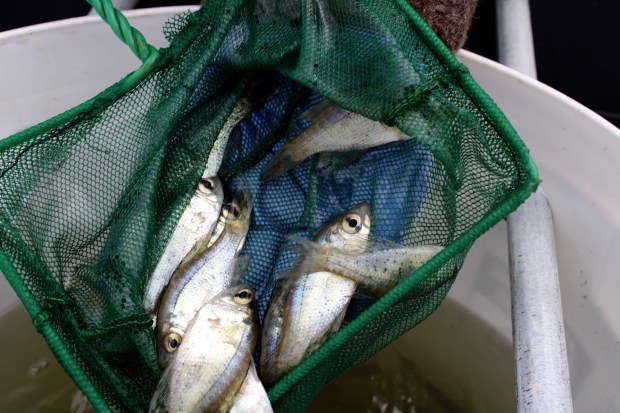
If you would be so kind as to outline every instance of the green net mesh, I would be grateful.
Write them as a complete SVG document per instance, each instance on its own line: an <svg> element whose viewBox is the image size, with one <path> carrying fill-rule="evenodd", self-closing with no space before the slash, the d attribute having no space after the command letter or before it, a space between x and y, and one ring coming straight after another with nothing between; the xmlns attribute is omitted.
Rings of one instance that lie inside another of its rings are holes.
<svg viewBox="0 0 620 413"><path fill-rule="evenodd" d="M356 203L367 200L373 206L373 231L380 237L406 244L446 245L445 250L379 300L359 298L350 306L345 327L269 391L276 411L302 411L326 383L371 356L432 313L446 295L473 240L514 209L534 190L539 180L529 155L505 118L405 1L209 1L198 12L175 17L163 27L171 43L149 66L73 110L0 142L0 265L60 361L99 411L145 411L160 374L151 322L141 306L145 285L200 177L213 143L243 92L257 82L267 78L269 94L236 126L234 144L219 171L228 191L240 186L250 189L254 200L253 219L244 252L252 257L244 279L256 288L260 314L264 313L276 273L291 263L286 234L313 235L324 223ZM276 180L260 184L259 175L275 151L309 125L298 115L325 97L347 109L398 127L413 138L400 144L374 148L353 161L326 170L318 168L315 156Z"/></svg>

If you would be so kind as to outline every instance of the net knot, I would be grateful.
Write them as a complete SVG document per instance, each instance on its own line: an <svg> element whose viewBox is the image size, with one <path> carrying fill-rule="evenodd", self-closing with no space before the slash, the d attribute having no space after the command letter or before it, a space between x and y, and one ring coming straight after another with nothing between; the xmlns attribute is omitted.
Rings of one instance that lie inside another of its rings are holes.
<svg viewBox="0 0 620 413"><path fill-rule="evenodd" d="M58 319L63 310L63 308L66 304L66 301L62 298L50 296L46 298L47 301L43 308L33 317L33 323L35 330L41 334L43 334L43 327L47 324L49 319L53 317Z"/></svg>
<svg viewBox="0 0 620 413"><path fill-rule="evenodd" d="M470 72L468 67L461 63L462 64L459 64L449 68L448 72L450 76L450 77L458 79L462 78L464 76L469 76Z"/></svg>
<svg viewBox="0 0 620 413"><path fill-rule="evenodd" d="M36 314L33 318L33 324L35 328L35 329L38 333L43 334L43 328L48 321L50 317L49 313L45 310L41 310L40 312Z"/></svg>
<svg viewBox="0 0 620 413"><path fill-rule="evenodd" d="M433 79L417 87L389 110L385 116L383 122L389 126L393 127L396 123L396 119L416 105L418 101L428 93L438 87L439 87L440 83L437 79Z"/></svg>
<svg viewBox="0 0 620 413"><path fill-rule="evenodd" d="M135 329L153 328L153 320L146 313L140 313L136 314L131 314L111 321L103 326L86 329L81 331L81 334L84 339L95 339L113 333Z"/></svg>

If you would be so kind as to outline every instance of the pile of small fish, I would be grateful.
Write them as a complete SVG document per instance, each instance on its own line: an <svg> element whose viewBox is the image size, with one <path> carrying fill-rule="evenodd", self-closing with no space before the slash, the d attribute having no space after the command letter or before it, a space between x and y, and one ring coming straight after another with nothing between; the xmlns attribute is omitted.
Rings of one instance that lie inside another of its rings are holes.
<svg viewBox="0 0 620 413"><path fill-rule="evenodd" d="M254 305L255 295L250 285L238 284L250 260L241 254L250 227L252 204L250 193L240 190L234 193L231 202L224 204L225 192L221 180L213 175L219 168L230 131L252 106L241 100L217 141L218 155L210 159L200 181L147 285L143 302L145 309L156 321L157 350L159 362L164 371L150 404L150 412L273 412L264 387L275 383L340 329L349 303L359 285L380 297L443 249L439 246L409 247L370 238L372 213L370 204L364 202L354 206L326 224L311 240L291 236L297 256L290 268L278 275L261 330ZM409 138L398 130L355 114L327 102L311 108L313 124L282 148L267 166L262 175L263 180L274 179L315 153L362 149ZM334 135L327 146L320 144L315 137L320 134ZM253 357L259 339L258 375Z"/></svg>

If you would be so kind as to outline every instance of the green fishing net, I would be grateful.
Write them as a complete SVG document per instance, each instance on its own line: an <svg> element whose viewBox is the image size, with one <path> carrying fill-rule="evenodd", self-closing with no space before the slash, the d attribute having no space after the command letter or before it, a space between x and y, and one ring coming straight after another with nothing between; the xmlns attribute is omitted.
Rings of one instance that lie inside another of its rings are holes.
<svg viewBox="0 0 620 413"><path fill-rule="evenodd" d="M228 193L241 186L251 192L254 205L251 227L243 253L251 257L244 277L257 291L259 312L263 315L276 275L292 263L287 234L314 235L325 223L357 203L367 200L373 208L373 234L405 245L434 244L447 248L382 298L360 294L350 306L343 329L268 391L277 412L302 412L325 384L367 359L432 313L445 297L473 241L518 206L536 187L539 179L528 152L502 114L405 0L359 0L265 1L209 0L200 10L175 17L163 26L171 46L156 53L142 43L144 67L82 105L0 142L0 266L61 363L99 411L145 411L160 375L151 321L141 306L145 285L196 186L214 142L241 96L259 83L260 103L235 127L219 173ZM413 139L372 149L346 160L335 156L326 168L315 155L276 180L260 183L260 173L276 151L310 124L300 114L324 98L364 116L396 126Z"/></svg>

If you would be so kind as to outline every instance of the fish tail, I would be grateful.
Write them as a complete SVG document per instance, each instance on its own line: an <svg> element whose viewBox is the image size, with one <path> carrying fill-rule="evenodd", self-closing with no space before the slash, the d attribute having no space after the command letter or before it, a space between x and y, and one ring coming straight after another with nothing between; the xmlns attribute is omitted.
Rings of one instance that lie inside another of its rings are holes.
<svg viewBox="0 0 620 413"><path fill-rule="evenodd" d="M280 151L275 154L269 162L263 171L260 178L262 182L265 182L277 178L300 163L286 147L283 147Z"/></svg>

